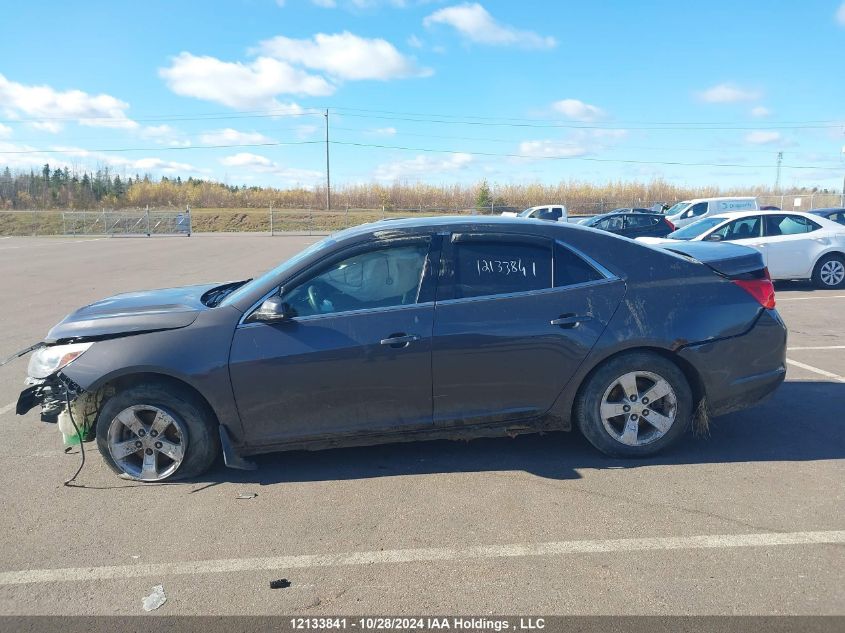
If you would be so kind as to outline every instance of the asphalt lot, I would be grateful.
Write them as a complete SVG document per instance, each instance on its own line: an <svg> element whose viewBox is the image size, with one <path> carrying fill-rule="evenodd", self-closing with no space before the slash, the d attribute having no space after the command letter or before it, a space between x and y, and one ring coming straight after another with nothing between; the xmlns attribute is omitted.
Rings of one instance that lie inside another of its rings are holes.
<svg viewBox="0 0 845 633"><path fill-rule="evenodd" d="M142 614L141 599L162 583L168 600L155 614L370 614L374 613L625 614L845 614L845 415L845 291L819 291L799 282L778 285L778 308L790 328L788 380L767 404L714 420L709 438L688 437L666 455L638 462L605 459L575 433L455 443L437 442L263 456L257 473L218 468L198 482L146 486L120 480L107 469L92 444L77 489L61 486L79 464L79 454L63 454L58 429L39 422L37 411L18 418L12 410L25 374L26 358L0 368L0 614ZM188 238L0 238L0 357L39 341L54 323L79 305L122 291L246 277L266 269L318 238L256 235L201 235ZM270 590L269 580L289 578L291 588ZM237 499L238 493L258 493L253 499Z"/></svg>

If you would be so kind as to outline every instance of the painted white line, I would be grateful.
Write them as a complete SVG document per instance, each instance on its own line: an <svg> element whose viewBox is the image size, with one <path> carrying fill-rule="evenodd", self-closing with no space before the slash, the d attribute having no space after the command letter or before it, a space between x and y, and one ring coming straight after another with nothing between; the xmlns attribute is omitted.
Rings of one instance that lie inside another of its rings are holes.
<svg viewBox="0 0 845 633"><path fill-rule="evenodd" d="M805 346L787 347L787 351L812 350L828 350L845 349L845 345L836 345L832 346Z"/></svg>
<svg viewBox="0 0 845 633"><path fill-rule="evenodd" d="M828 371L787 358L786 361L787 363L803 369L832 379L841 382L845 383L845 377L839 375Z"/></svg>
<svg viewBox="0 0 845 633"><path fill-rule="evenodd" d="M13 402L9 404L2 407L0 407L0 416L1 416L11 411L13 411L16 407L17 402Z"/></svg>
<svg viewBox="0 0 845 633"><path fill-rule="evenodd" d="M845 298L845 295L822 295L818 296L798 297L790 297L784 298L778 297L777 300L778 303L782 302L795 301L813 300L830 299L841 299Z"/></svg>
<svg viewBox="0 0 845 633"><path fill-rule="evenodd" d="M748 547L763 547L845 543L845 530L779 533L738 534L603 540L587 540L446 548L423 548L257 558L243 558L130 565L9 571L0 573L0 586L53 582L67 582L131 578L155 576L208 574L301 568L308 568L484 559L624 552Z"/></svg>

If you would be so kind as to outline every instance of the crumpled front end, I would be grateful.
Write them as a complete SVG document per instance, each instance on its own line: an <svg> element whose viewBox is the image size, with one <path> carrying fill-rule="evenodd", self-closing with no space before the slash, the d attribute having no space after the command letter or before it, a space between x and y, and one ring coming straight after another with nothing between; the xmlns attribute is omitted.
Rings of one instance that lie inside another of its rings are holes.
<svg viewBox="0 0 845 633"><path fill-rule="evenodd" d="M40 418L43 422L57 424L66 446L74 445L82 441L93 439L93 432L99 410L105 395L103 392L94 393L85 391L60 372L46 378L38 378L28 377L24 383L28 386L20 393L16 408L17 415L24 415L37 406L41 409Z"/></svg>

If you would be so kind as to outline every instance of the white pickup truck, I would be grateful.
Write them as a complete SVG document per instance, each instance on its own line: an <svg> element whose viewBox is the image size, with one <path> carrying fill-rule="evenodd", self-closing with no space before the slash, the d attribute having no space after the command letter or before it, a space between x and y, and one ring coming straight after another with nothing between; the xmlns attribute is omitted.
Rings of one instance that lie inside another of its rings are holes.
<svg viewBox="0 0 845 633"><path fill-rule="evenodd" d="M568 218L566 206L562 204L549 204L530 207L520 212L504 212L500 215L504 216L530 218L549 221L566 222Z"/></svg>

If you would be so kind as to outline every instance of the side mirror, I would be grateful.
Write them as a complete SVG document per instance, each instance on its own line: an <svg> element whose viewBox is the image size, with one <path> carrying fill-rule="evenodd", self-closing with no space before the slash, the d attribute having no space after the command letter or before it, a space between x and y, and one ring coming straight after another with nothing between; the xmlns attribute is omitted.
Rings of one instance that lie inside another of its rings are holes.
<svg viewBox="0 0 845 633"><path fill-rule="evenodd" d="M723 240L721 239L723 239L721 235L716 233L714 233L709 235L704 239L707 241L711 241L718 242Z"/></svg>
<svg viewBox="0 0 845 633"><path fill-rule="evenodd" d="M268 323L290 321L294 315L289 305L283 301L280 295L273 295L265 300L258 309L249 316L247 322L270 322Z"/></svg>

